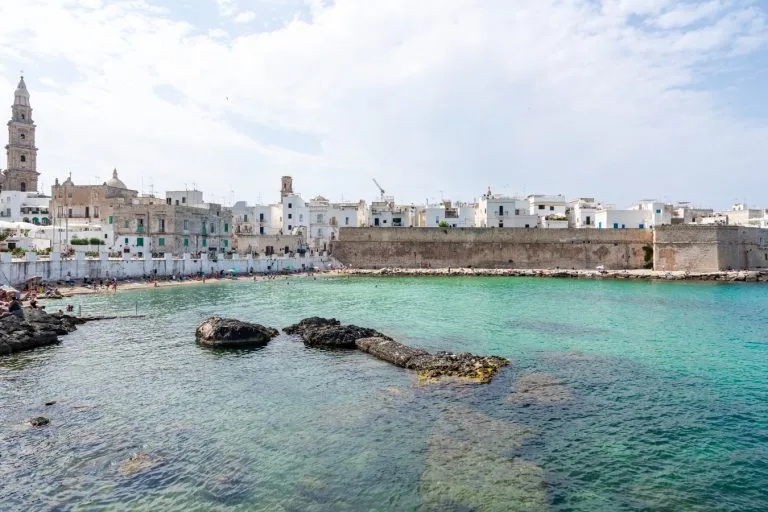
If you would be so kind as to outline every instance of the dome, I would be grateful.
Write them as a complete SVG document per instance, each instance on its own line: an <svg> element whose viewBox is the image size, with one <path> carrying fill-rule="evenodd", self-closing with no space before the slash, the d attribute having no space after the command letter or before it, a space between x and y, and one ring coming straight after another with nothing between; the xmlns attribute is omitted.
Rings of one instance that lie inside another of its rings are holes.
<svg viewBox="0 0 768 512"><path fill-rule="evenodd" d="M115 169L114 169L112 174L112 178L108 181L107 180L106 185L112 187L116 188L127 189L126 185L118 178L117 170Z"/></svg>

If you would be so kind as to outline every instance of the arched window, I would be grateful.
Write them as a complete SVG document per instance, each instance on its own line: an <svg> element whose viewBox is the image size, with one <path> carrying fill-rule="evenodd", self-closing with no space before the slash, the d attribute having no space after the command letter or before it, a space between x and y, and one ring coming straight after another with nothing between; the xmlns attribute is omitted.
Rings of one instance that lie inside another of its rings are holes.
<svg viewBox="0 0 768 512"><path fill-rule="evenodd" d="M25 120L25 114L21 114L21 119L24 120Z"/></svg>
<svg viewBox="0 0 768 512"><path fill-rule="evenodd" d="M20 190L23 192L27 191L26 190L26 184L25 182L21 182L20 185Z"/></svg>
<svg viewBox="0 0 768 512"><path fill-rule="evenodd" d="M26 157L25 155L21 155L20 159L22 163L23 162L26 162Z"/></svg>
<svg viewBox="0 0 768 512"><path fill-rule="evenodd" d="M20 135L20 139L23 140L25 140L26 136L24 133L21 133Z"/></svg>

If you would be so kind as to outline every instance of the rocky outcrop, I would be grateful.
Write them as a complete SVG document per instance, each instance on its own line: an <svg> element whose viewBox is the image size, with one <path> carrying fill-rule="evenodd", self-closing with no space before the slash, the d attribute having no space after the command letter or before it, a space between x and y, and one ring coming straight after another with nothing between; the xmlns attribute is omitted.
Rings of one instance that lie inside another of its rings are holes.
<svg viewBox="0 0 768 512"><path fill-rule="evenodd" d="M11 315L0 319L0 356L53 344L59 343L59 336L73 332L83 321L75 317L61 314L49 314L40 309L25 309L18 315Z"/></svg>
<svg viewBox="0 0 768 512"><path fill-rule="evenodd" d="M431 353L404 345L373 329L350 325L341 325L338 320L315 317L311 317L283 329L287 334L299 336L306 346L331 348L358 349L402 368L418 371L421 378L428 379L435 379L443 377L456 377L478 383L489 383L500 369L509 364L508 360L494 356L479 356L468 353L455 354L446 352Z"/></svg>
<svg viewBox="0 0 768 512"><path fill-rule="evenodd" d="M456 354L445 352L439 352L432 354L420 349L415 349L387 338L376 337L359 339L356 344L359 349L383 360L407 369L418 371L421 378L430 379L445 377L456 377L479 383L489 383L499 370L511 363L506 359L495 356L479 356L464 352Z"/></svg>
<svg viewBox="0 0 768 512"><path fill-rule="evenodd" d="M346 349L356 349L356 341L362 338L374 337L389 338L375 330L352 325L342 326L338 320L312 317L303 320L297 324L292 325L282 329L288 334L299 335L306 346Z"/></svg>
<svg viewBox="0 0 768 512"><path fill-rule="evenodd" d="M206 346L216 348L244 348L265 346L273 338L279 334L278 330L257 324L245 322L234 319L228 319L215 316L207 319L196 327L196 342Z"/></svg>

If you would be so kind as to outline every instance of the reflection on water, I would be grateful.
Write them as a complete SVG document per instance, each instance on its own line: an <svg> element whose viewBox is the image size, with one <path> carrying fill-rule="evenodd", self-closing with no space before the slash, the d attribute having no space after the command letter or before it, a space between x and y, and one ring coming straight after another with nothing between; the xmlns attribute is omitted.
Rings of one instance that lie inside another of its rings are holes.
<svg viewBox="0 0 768 512"><path fill-rule="evenodd" d="M652 286L647 283L479 279L318 279L180 287L71 299L87 313L146 313L147 318L90 323L66 338L61 345L0 359L0 510L84 509L321 511L340 510L760 510L768 477L768 376L764 361L764 320L756 311L768 311L768 289L749 286ZM314 350L283 334L260 350L216 352L194 344L194 325L214 313L281 327L315 314L378 329L416 347L501 355L514 360L489 385L424 384L412 373L359 352ZM24 422L39 415L51 419L49 426L31 429Z"/></svg>

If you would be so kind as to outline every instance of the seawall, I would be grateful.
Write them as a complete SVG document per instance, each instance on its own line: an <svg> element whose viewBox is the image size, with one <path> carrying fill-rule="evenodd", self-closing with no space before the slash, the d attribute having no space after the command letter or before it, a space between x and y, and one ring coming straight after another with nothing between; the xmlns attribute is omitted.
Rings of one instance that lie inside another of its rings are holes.
<svg viewBox="0 0 768 512"><path fill-rule="evenodd" d="M582 229L535 229L429 228L341 228L339 240L332 243L331 251L334 258L348 266L356 268L380 268L389 267L412 268L442 268L453 267L539 269L543 268L580 269L593 269L601 264L607 269L640 269L646 267L646 252L653 244L653 233L647 230L633 229L614 230Z"/></svg>
<svg viewBox="0 0 768 512"><path fill-rule="evenodd" d="M652 231L636 229L522 229L436 228L341 228L339 240L332 243L331 252L336 259L348 267L362 269L401 268L554 269L579 269L592 270L601 265L607 270L634 270L652 267L655 271L714 272L729 270L755 270L768 268L768 229L730 226L687 226L663 226Z"/></svg>

